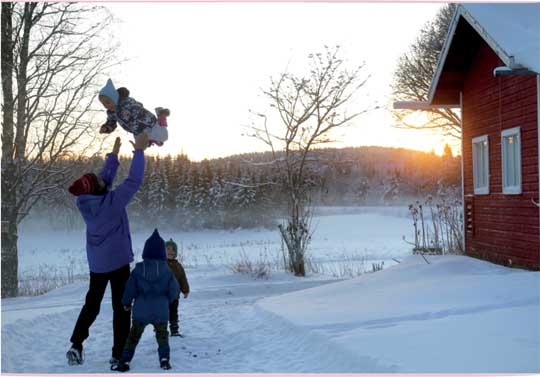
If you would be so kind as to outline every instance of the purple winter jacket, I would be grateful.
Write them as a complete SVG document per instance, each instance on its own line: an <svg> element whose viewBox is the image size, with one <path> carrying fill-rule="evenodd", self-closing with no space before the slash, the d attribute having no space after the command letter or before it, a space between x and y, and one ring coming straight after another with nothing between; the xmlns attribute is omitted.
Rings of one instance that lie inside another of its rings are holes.
<svg viewBox="0 0 540 377"><path fill-rule="evenodd" d="M136 149L132 161L129 176L113 190L111 189L119 164L117 156L109 153L100 175L107 185L108 192L104 195L80 195L77 199L77 205L86 224L86 231L87 243L86 247L89 266L91 272L100 273L105 273L113 271L133 261L133 255L130 231L126 207L142 184L144 173L144 152Z"/></svg>

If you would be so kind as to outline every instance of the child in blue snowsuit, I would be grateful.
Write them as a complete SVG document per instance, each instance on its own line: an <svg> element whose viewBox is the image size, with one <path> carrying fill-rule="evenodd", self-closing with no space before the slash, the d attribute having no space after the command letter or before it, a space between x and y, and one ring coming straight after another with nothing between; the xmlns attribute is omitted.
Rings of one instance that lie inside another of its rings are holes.
<svg viewBox="0 0 540 377"><path fill-rule="evenodd" d="M156 228L150 238L146 241L143 251L143 262L137 263L127 282L122 302L126 310L130 310L133 300L132 321L132 326L119 363L111 365L111 370L123 372L129 370L129 364L133 358L136 347L147 325L152 324L154 328L158 345L158 352L161 369L171 369L170 362L170 351L167 328L169 317L169 304L177 298L180 289L177 281L167 264L167 260L164 241L160 236Z"/></svg>
<svg viewBox="0 0 540 377"><path fill-rule="evenodd" d="M116 128L118 123L127 131L135 135L135 136L143 132L148 133L150 145L155 144L161 147L168 138L167 123L167 118L170 114L169 110L160 107L156 108L157 117L144 107L142 103L138 102L129 96L130 93L128 89L123 87L116 90L111 80L112 79L108 79L107 83L101 90L98 97L100 101L107 110L107 122L101 126L100 133L112 133Z"/></svg>

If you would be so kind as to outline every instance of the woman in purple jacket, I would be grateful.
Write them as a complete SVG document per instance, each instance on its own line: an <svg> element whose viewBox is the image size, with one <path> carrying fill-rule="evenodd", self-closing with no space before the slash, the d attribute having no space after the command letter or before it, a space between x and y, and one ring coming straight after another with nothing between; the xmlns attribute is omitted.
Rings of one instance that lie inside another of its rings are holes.
<svg viewBox="0 0 540 377"><path fill-rule="evenodd" d="M99 175L88 173L76 180L68 190L77 197L77 205L86 224L86 247L90 273L90 283L88 292L70 340L72 344L66 355L70 365L83 364L83 342L89 337L89 329L99 313L101 304L108 282L111 283L114 340L111 363L115 363L119 360L130 329L130 313L123 310L121 301L130 272L129 264L133 261L132 245L126 207L142 184L144 173L144 151L148 145L148 136L144 132L135 137L134 152L129 175L115 190L111 189L119 165L118 154L120 147L120 138L116 139L112 152L108 154L103 168Z"/></svg>

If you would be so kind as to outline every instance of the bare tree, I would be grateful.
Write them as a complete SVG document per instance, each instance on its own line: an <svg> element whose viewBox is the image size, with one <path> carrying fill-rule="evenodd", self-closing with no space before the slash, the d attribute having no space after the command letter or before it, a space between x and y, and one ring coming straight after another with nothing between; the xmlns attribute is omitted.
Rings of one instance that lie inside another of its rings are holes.
<svg viewBox="0 0 540 377"><path fill-rule="evenodd" d="M427 101L430 84L433 78L441 51L454 13L456 8L456 4L447 4L440 9L434 20L427 22L420 32L415 42L411 45L410 50L399 58L398 66L394 74L394 81L392 85L392 101ZM458 114L451 109L415 110L407 110L397 109L392 111L396 121L396 127L410 129L435 130L441 131L445 135L454 137L458 139L461 137L461 122ZM429 122L422 125L417 125L407 121L407 117L414 111L421 111L427 114Z"/></svg>
<svg viewBox="0 0 540 377"><path fill-rule="evenodd" d="M283 176L283 189L287 197L287 220L279 226L280 234L287 248L289 268L296 276L305 276L305 268L304 257L311 237L310 226L310 189L312 185L309 172L313 166L310 154L313 148L331 142L330 136L334 129L348 125L356 117L367 110L347 114L347 106L351 104L354 95L365 83L369 76L362 79L360 75L363 64L352 70L347 69L343 61L339 56L340 51L339 46L332 49L325 46L325 53L309 54L309 74L305 76L284 72L276 79L272 79L268 90L263 91L264 96L269 100L273 115L261 113L254 113L259 118L250 127L249 135L262 141L272 150L273 160L268 166L278 170Z"/></svg>
<svg viewBox="0 0 540 377"><path fill-rule="evenodd" d="M96 143L97 129L92 123L92 103L95 96L97 83L103 81L103 75L113 63L113 48L106 38L107 26L111 24L111 16L104 8L73 3L11 3L3 2L1 10L2 41L1 58L3 100L2 147L2 297L16 296L18 283L18 226L40 198L51 190L65 185L68 177L69 164L58 164L70 157L83 155L99 149L99 143Z"/></svg>

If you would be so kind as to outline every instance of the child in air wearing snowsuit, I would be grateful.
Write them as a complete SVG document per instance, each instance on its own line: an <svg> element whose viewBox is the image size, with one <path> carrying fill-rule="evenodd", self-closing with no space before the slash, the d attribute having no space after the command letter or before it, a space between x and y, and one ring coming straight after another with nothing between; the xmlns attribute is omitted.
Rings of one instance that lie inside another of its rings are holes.
<svg viewBox="0 0 540 377"><path fill-rule="evenodd" d="M167 324L169 319L169 304L179 296L179 286L171 270L168 266L166 260L165 242L160 236L156 228L150 238L146 241L143 251L143 261L136 264L126 284L122 302L126 310L130 310L133 300L132 321L132 326L122 354L121 360L111 366L111 370L124 372L129 370L129 365L134 355L136 347L147 325L152 324L154 328L158 345L158 352L161 369L171 369L170 361L170 350L168 338Z"/></svg>
<svg viewBox="0 0 540 377"><path fill-rule="evenodd" d="M181 263L177 260L178 248L176 243L171 239L165 243L167 256L167 262L179 284L181 293L182 293L185 299L189 296L190 288L185 271ZM179 296L169 305L169 323L171 336L178 336L183 337L179 330L179 318L178 316Z"/></svg>
<svg viewBox="0 0 540 377"><path fill-rule="evenodd" d="M161 147L168 138L167 123L167 118L170 114L170 110L160 107L156 108L157 117L148 110L144 108L142 103L138 102L129 96L130 93L128 89L123 87L116 89L109 78L106 84L99 93L99 100L107 110L107 122L101 126L100 133L112 133L116 128L118 123L127 131L135 135L135 136L143 132L148 133L150 145L156 144Z"/></svg>

